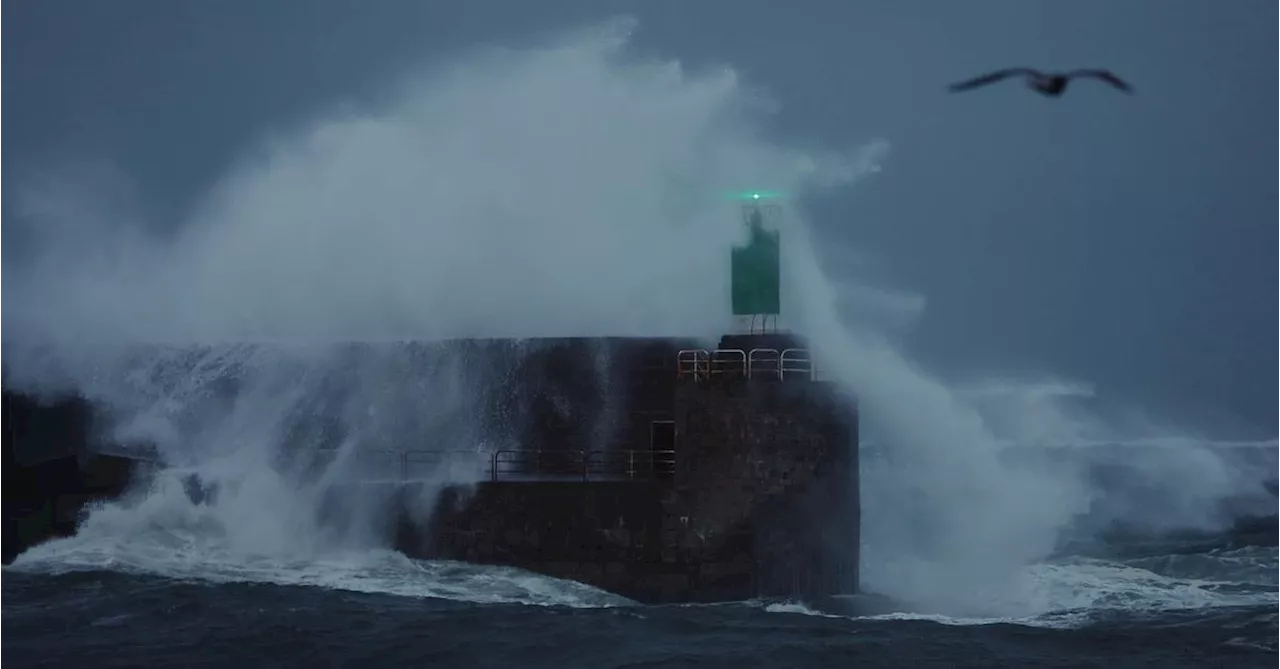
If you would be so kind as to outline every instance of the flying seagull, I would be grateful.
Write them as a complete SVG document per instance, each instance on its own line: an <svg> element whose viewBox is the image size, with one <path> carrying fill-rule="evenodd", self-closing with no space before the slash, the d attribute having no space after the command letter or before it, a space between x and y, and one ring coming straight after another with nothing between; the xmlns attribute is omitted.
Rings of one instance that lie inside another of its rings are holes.
<svg viewBox="0 0 1280 669"><path fill-rule="evenodd" d="M1010 77L1019 76L1025 77L1027 86L1037 92L1050 97L1058 97L1064 93L1071 79L1078 78L1094 78L1105 82L1124 92L1132 92L1131 86L1106 69L1083 69L1062 73L1048 73L1029 68L1010 68L990 73L948 86L951 92L958 92L968 90L993 83Z"/></svg>

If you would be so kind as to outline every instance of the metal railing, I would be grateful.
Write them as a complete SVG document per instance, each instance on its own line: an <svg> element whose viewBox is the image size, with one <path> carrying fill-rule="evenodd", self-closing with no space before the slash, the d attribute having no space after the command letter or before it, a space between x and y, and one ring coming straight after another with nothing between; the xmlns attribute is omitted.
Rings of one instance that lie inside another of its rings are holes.
<svg viewBox="0 0 1280 669"><path fill-rule="evenodd" d="M559 478L587 480L647 479L666 478L674 475L676 466L675 450L570 450L535 449L521 450L497 450L492 454L489 473L491 481L524 477L543 480Z"/></svg>
<svg viewBox="0 0 1280 669"><path fill-rule="evenodd" d="M368 481L474 481L485 479L492 481L507 480L642 480L668 478L674 475L676 467L675 451L645 449L619 450L541 449L503 449L492 451L462 450L406 450L368 449L355 451L348 456ZM326 450L325 455L336 456L338 452Z"/></svg>
<svg viewBox="0 0 1280 669"><path fill-rule="evenodd" d="M721 376L733 376L746 375L748 371L747 365L748 357L747 353L740 349L716 349L711 352L711 374Z"/></svg>
<svg viewBox="0 0 1280 669"><path fill-rule="evenodd" d="M780 378L785 379L788 374L797 375L813 380L818 376L808 349L791 348L782 351L779 361L778 374Z"/></svg>
<svg viewBox="0 0 1280 669"><path fill-rule="evenodd" d="M681 378L706 378L710 373L710 353L704 349L684 349L677 352L677 375Z"/></svg>
<svg viewBox="0 0 1280 669"><path fill-rule="evenodd" d="M401 481L441 479L446 480L462 480L475 479L488 474L486 467L490 455L489 451L449 449L439 450L416 449L406 450L380 449L359 449L349 454L352 463L365 475L377 478L384 476L391 479ZM330 458L339 457L337 450L327 453Z"/></svg>
<svg viewBox="0 0 1280 669"><path fill-rule="evenodd" d="M789 378L798 379L817 380L821 378L808 348L789 348L781 350L770 348L756 348L748 351L741 349L684 349L677 352L677 376L683 379L707 380L716 377L741 377L785 380Z"/></svg>
<svg viewBox="0 0 1280 669"><path fill-rule="evenodd" d="M749 378L759 378L765 376L777 376L781 379L781 358L780 353L777 349L769 348L757 348L750 351L747 357L747 368L746 373Z"/></svg>

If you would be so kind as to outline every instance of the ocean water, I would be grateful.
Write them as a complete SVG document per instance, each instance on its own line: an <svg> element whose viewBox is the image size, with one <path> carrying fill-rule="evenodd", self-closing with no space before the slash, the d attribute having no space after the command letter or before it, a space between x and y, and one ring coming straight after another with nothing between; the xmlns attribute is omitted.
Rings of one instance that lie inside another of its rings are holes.
<svg viewBox="0 0 1280 669"><path fill-rule="evenodd" d="M300 585L135 574L109 569L45 571L32 565L6 570L2 581L4 658L12 666L334 667L339 666L582 667L827 667L856 662L858 666L973 667L998 666L1095 667L1271 667L1276 663L1276 608L1274 600L1275 549L1257 559L1274 566L1257 570L1260 582L1212 583L1206 579L1184 579L1180 585L1134 581L1133 588L1232 589L1236 603L1188 608L1150 609L1121 607L1069 612L1030 621L969 620L907 615L854 618L821 614L794 602L743 602L714 605L640 606L537 577L452 565L407 564L381 575L347 573L348 584Z"/></svg>
<svg viewBox="0 0 1280 669"><path fill-rule="evenodd" d="M414 560L387 550L330 551L322 556L239 550L212 519L189 513L192 508L146 513L103 507L75 537L35 546L2 571L5 666L363 667L368 666L549 667L819 667L844 666L980 667L999 666L1095 667L1271 667L1277 660L1277 558L1274 518L1250 529L1175 541L1110 543L1105 552L1064 554L1022 570L1040 609L1035 614L1007 617L959 617L915 611L860 617L821 611L795 601L749 601L707 605L644 605L580 584L509 568Z"/></svg>

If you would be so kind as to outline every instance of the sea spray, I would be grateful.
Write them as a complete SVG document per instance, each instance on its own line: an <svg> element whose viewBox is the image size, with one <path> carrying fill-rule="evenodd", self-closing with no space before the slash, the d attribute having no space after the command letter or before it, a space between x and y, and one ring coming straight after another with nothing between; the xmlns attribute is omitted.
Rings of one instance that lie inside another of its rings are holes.
<svg viewBox="0 0 1280 669"><path fill-rule="evenodd" d="M476 417L476 399L491 380L464 360L426 366L394 342L455 338L614 335L716 337L728 328L728 249L743 236L739 213L721 197L725 191L762 186L802 198L814 189L847 185L880 170L884 141L855 152L806 153L782 145L759 132L759 95L729 69L692 72L671 61L638 58L626 48L632 25L625 20L557 36L529 49L471 52L413 75L387 104L356 106L271 138L234 162L207 199L180 221L135 221L115 214L133 208L95 201L95 185L67 177L19 193L33 254L6 264L4 355L8 389L44 392L75 391L94 401L116 426L114 436L155 442L166 459L222 488L214 504L196 504L168 478L141 499L94 510L75 546L154 541L152 566L172 558L251 573L268 556L324 563L338 553L379 550L378 500L356 492L356 451L413 446L467 450L496 426ZM887 594L946 611L1041 606L1019 595L1021 567L1047 557L1060 530L1091 501L1090 487L1073 471L1012 463L998 454L1011 437L990 415L1020 411L1021 399L980 408L912 361L892 339L903 322L843 313L815 249L824 236L793 212L784 229L788 321L810 337L828 369L862 404L863 426L886 456L863 476L866 584ZM1036 422L1064 442L1079 437L1080 422L1050 403L1039 407ZM322 506L338 504L350 514L338 536L317 520ZM1167 489L1202 486L1195 471L1172 467ZM362 357L346 348L350 342L385 343L392 352ZM888 305L901 301L870 284L857 291ZM318 452L343 454L320 463Z"/></svg>

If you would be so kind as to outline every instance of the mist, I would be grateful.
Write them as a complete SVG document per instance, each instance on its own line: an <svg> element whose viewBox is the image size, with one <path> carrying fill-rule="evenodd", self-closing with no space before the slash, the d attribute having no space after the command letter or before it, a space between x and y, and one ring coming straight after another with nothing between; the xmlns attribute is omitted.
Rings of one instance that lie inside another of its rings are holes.
<svg viewBox="0 0 1280 669"><path fill-rule="evenodd" d="M840 178L840 164L819 175L820 159L751 139L750 113L757 104L730 71L684 73L676 62L616 61L629 23L619 24L528 52L487 50L417 74L390 106L339 112L249 150L170 241L128 235L118 221L92 227L83 224L80 207L47 208L41 227L75 230L71 240L49 246L21 276L37 286L17 294L8 307L16 322L43 335L92 330L96 340L208 343L254 341L360 341L480 336L717 334L726 328L727 247L745 233L723 193L757 185L797 190L810 180Z"/></svg>
<svg viewBox="0 0 1280 669"><path fill-rule="evenodd" d="M806 195L893 177L891 146L869 129L864 143L818 154L767 138L768 100L730 68L687 71L676 61L641 57L628 48L633 22L622 20L557 34L532 48L472 50L411 73L384 102L317 111L312 121L247 147L193 212L163 235L134 215L127 189L103 186L98 172L72 170L18 192L30 229L32 255L6 265L4 352L10 388L44 391L74 390L107 408L127 438L156 442L169 457L228 484L216 508L223 531L235 533L219 550L300 554L382 545L370 507L342 537L330 537L312 520L337 469L316 480L275 469L281 453L322 441L343 451L414 428L431 447L467 449L487 427L465 418L479 382L457 361L434 360L422 382L407 355L390 352L352 359L343 343L457 338L615 335L715 337L728 329L728 249L745 235L738 210L723 194L748 188L778 189L794 199L783 229L786 322L811 339L821 362L860 404L865 434L887 455L863 470L865 587L938 611L1030 614L1045 606L1024 569L1050 557L1063 531L1098 500L1084 469L1036 457L1004 458L1008 449L1138 436L1076 408L1038 382L982 393L946 382L903 354L898 338L927 304L926 297L868 281L832 282L816 251L823 243L799 206ZM1203 476L1214 454L1192 445L1165 454L1159 487L1207 503L1250 483L1232 474ZM298 417L333 416L339 425L326 433L296 429ZM417 401L387 405L386 399L416 382ZM171 357L139 359L139 345L165 346ZM240 379L232 400L215 389L229 373ZM133 506L169 514L156 493ZM329 402L336 379L348 388ZM87 527L114 515L101 510Z"/></svg>

